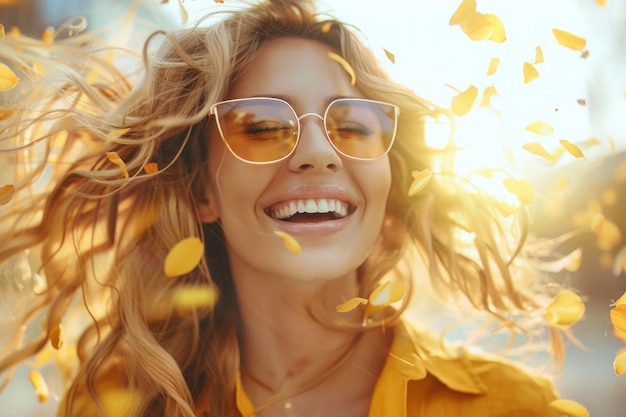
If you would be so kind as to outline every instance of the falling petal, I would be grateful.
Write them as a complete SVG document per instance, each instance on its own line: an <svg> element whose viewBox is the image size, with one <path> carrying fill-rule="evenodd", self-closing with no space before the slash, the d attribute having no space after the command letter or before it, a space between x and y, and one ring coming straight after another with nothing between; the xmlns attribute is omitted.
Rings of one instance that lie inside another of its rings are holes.
<svg viewBox="0 0 626 417"><path fill-rule="evenodd" d="M500 62L500 58L496 57L492 57L494 58L491 58L486 75L489 76L495 74L497 70L497 68Z"/></svg>
<svg viewBox="0 0 626 417"><path fill-rule="evenodd" d="M535 192L534 188L531 183L527 180L523 179L516 179L507 177L503 179L503 184L508 191L514 194L519 202L523 205L529 204L534 200L535 196Z"/></svg>
<svg viewBox="0 0 626 417"><path fill-rule="evenodd" d="M523 67L524 83L527 83L526 84L531 82L537 78L538 78L539 74L538 70L531 63L525 62L524 63Z"/></svg>
<svg viewBox="0 0 626 417"><path fill-rule="evenodd" d="M360 305L364 305L368 304L368 300L364 298L360 297L356 297L351 299L336 307L336 311L342 313L350 312L351 311L355 309Z"/></svg>
<svg viewBox="0 0 626 417"><path fill-rule="evenodd" d="M402 299L406 292L406 287L402 282L396 281L388 281L373 291L369 298L369 303L373 306L379 307L383 306L387 306Z"/></svg>
<svg viewBox="0 0 626 417"><path fill-rule="evenodd" d="M387 58L391 63L395 64L395 55L386 49L384 47L383 49Z"/></svg>
<svg viewBox="0 0 626 417"><path fill-rule="evenodd" d="M182 22L184 24L188 22L189 16L188 12L185 7L183 3L183 0L179 0L178 2L181 14Z"/></svg>
<svg viewBox="0 0 626 417"><path fill-rule="evenodd" d="M552 188L555 191L562 191L569 186L571 182L570 179L563 175L561 175L553 185Z"/></svg>
<svg viewBox="0 0 626 417"><path fill-rule="evenodd" d="M585 106L586 104L586 100L582 99L577 99L577 103L582 106Z"/></svg>
<svg viewBox="0 0 626 417"><path fill-rule="evenodd" d="M603 205L607 206L611 206L615 204L617 202L618 196L615 190L613 189L608 189L604 191L603 191L601 195L600 194L600 199Z"/></svg>
<svg viewBox="0 0 626 417"><path fill-rule="evenodd" d="M0 24L0 42L4 41L5 36L5 32L4 25Z"/></svg>
<svg viewBox="0 0 626 417"><path fill-rule="evenodd" d="M535 49L535 57L534 64L539 64L544 62L544 57L542 49L539 45Z"/></svg>
<svg viewBox="0 0 626 417"><path fill-rule="evenodd" d="M49 337L52 347L57 350L61 348L63 344L63 333L61 324L59 322L51 331Z"/></svg>
<svg viewBox="0 0 626 417"><path fill-rule="evenodd" d="M564 139L562 139L558 141L568 153L576 158L585 158L585 157L582 151L575 145L568 141Z"/></svg>
<svg viewBox="0 0 626 417"><path fill-rule="evenodd" d="M569 417L589 417L589 412L585 407L578 403L572 400L564 399L558 399L548 404L553 409L559 412L564 414Z"/></svg>
<svg viewBox="0 0 626 417"><path fill-rule="evenodd" d="M594 0L596 4L597 4L601 6L606 6L607 2L607 0Z"/></svg>
<svg viewBox="0 0 626 417"><path fill-rule="evenodd" d="M321 32L324 33L328 33L332 28L333 23L330 21L326 21L328 22L325 22L321 29Z"/></svg>
<svg viewBox="0 0 626 417"><path fill-rule="evenodd" d="M466 35L473 41L482 41L490 39L494 34L494 29L492 21L485 15L479 12L474 12L469 17L461 26L461 28Z"/></svg>
<svg viewBox="0 0 626 417"><path fill-rule="evenodd" d="M329 50L328 55L329 57L341 65L344 70L348 73L351 79L351 85L355 85L356 83L356 75L352 67L344 58L337 54Z"/></svg>
<svg viewBox="0 0 626 417"><path fill-rule="evenodd" d="M525 126L525 130L526 130L541 136L546 136L552 134L554 131L553 127L547 124L543 120L538 120Z"/></svg>
<svg viewBox="0 0 626 417"><path fill-rule="evenodd" d="M413 178L414 178L412 183L409 188L408 195L410 197L415 195L425 188L431 180L432 176L432 172L428 169L425 169L421 171L413 171L412 174Z"/></svg>
<svg viewBox="0 0 626 417"><path fill-rule="evenodd" d="M38 75L42 75L44 71L44 67L40 64L38 63L34 63L32 66L34 72Z"/></svg>
<svg viewBox="0 0 626 417"><path fill-rule="evenodd" d="M491 34L488 39L489 40L498 43L503 43L506 39L506 35L504 26L501 21L496 15L492 14L487 14L483 16L489 21L492 30Z"/></svg>
<svg viewBox="0 0 626 417"><path fill-rule="evenodd" d="M626 291L614 304L617 306L626 305ZM626 329L626 319L625 322L625 326L624 326Z"/></svg>
<svg viewBox="0 0 626 417"><path fill-rule="evenodd" d="M55 32L54 27L48 27L46 28L45 28L42 34L42 40L46 43L53 43L55 35Z"/></svg>
<svg viewBox="0 0 626 417"><path fill-rule="evenodd" d="M610 220L606 219L603 215L599 214L592 220L591 229L597 236L596 245L599 249L609 251L614 249L619 246L622 240L621 232L618 226Z"/></svg>
<svg viewBox="0 0 626 417"><path fill-rule="evenodd" d="M163 268L164 272L167 277L174 277L186 274L195 269L201 260L204 253L204 245L201 240L196 237L188 237L175 244L170 250L165 259Z"/></svg>
<svg viewBox="0 0 626 417"><path fill-rule="evenodd" d="M145 164L143 169L146 174L152 174L158 172L158 164L156 163L149 163Z"/></svg>
<svg viewBox="0 0 626 417"><path fill-rule="evenodd" d="M617 253L613 261L612 272L614 276L618 276L625 272L626 272L625 265L626 267L626 245L620 249ZM626 298L624 295L623 298Z"/></svg>
<svg viewBox="0 0 626 417"><path fill-rule="evenodd" d="M616 375L620 375L626 373L626 351L625 351L623 352L622 352L615 358L614 363L614 370Z"/></svg>
<svg viewBox="0 0 626 417"><path fill-rule="evenodd" d="M459 25L463 24L476 10L477 5L475 0L463 0L451 17L449 21L449 26Z"/></svg>
<svg viewBox="0 0 626 417"><path fill-rule="evenodd" d="M452 98L451 105L451 110L456 116L461 116L469 112L474 103L476 99L478 94L478 90L476 86L470 85L465 91L461 92Z"/></svg>
<svg viewBox="0 0 626 417"><path fill-rule="evenodd" d="M595 138L590 138L584 142L585 147L589 148L590 147L599 145L601 142L599 139Z"/></svg>
<svg viewBox="0 0 626 417"><path fill-rule="evenodd" d="M579 269L582 259L582 249L578 248L568 254L555 261L543 263L541 266L542 270L555 273L565 270L572 272L574 272Z"/></svg>
<svg viewBox="0 0 626 417"><path fill-rule="evenodd" d="M204 285L195 285L191 286L181 286L176 289L173 295L173 303L175 308L179 311L184 311L202 309L209 309L214 307L218 299L218 295L215 289L212 287Z"/></svg>
<svg viewBox="0 0 626 417"><path fill-rule="evenodd" d="M480 105L481 108L488 107L492 106L491 105L491 98L495 96L499 96L499 94L495 87L492 85L493 86L489 86L484 89L483 96Z"/></svg>
<svg viewBox="0 0 626 417"><path fill-rule="evenodd" d="M502 216L507 217L519 211L520 207L519 205L515 205L505 201L500 200L496 200L495 203L496 208L500 213Z"/></svg>
<svg viewBox="0 0 626 417"><path fill-rule="evenodd" d="M544 318L551 326L561 328L568 328L580 320L583 316L585 312L585 306L581 298L571 290L564 289L560 291L551 304L547 307Z"/></svg>
<svg viewBox="0 0 626 417"><path fill-rule="evenodd" d="M626 304L617 304L610 312L610 319L612 324L614 328L613 333L616 337L626 342Z"/></svg>
<svg viewBox="0 0 626 417"><path fill-rule="evenodd" d="M6 91L11 89L17 85L20 79L16 75L6 64L0 63L0 92Z"/></svg>
<svg viewBox="0 0 626 417"><path fill-rule="evenodd" d="M1 187L0 188L0 205L4 205L10 202L13 197L15 193L15 186L11 184L9 184Z"/></svg>
<svg viewBox="0 0 626 417"><path fill-rule="evenodd" d="M121 159L117 153L118 152L106 152L106 155L109 160L120 168L124 177L129 179L129 174L125 164L123 160Z"/></svg>
<svg viewBox="0 0 626 417"><path fill-rule="evenodd" d="M35 392L38 398L39 403L45 403L49 396L49 390L47 385L43 377L39 371L33 369L28 376L30 381L35 389Z"/></svg>
<svg viewBox="0 0 626 417"><path fill-rule="evenodd" d="M301 253L301 248L299 244L292 236L285 232L281 231L274 231L274 235L275 234L283 239L284 246L289 250L294 253L298 255L302 254Z"/></svg>
<svg viewBox="0 0 626 417"><path fill-rule="evenodd" d="M554 28L552 31L559 45L578 51L582 51L586 44L586 40L583 38L566 31Z"/></svg>
<svg viewBox="0 0 626 417"><path fill-rule="evenodd" d="M544 158L549 161L552 161L552 155L538 142L531 142L523 145L522 148L533 154L533 155L540 156Z"/></svg>

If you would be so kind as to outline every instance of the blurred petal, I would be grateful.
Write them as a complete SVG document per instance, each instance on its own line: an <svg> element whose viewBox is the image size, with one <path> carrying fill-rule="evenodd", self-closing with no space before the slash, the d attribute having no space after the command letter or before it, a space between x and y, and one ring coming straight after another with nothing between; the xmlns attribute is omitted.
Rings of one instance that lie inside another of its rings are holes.
<svg viewBox="0 0 626 417"><path fill-rule="evenodd" d="M586 40L583 38L566 31L554 28L552 31L559 45L578 51L582 51L586 44Z"/></svg>
<svg viewBox="0 0 626 417"><path fill-rule="evenodd" d="M463 24L476 10L477 5L475 0L463 0L451 17L449 21L449 26L459 25Z"/></svg>
<svg viewBox="0 0 626 417"><path fill-rule="evenodd" d="M567 140L563 139L562 138L559 142L567 152L576 158L585 158L585 157L582 151L578 147Z"/></svg>
<svg viewBox="0 0 626 417"><path fill-rule="evenodd" d="M396 281L388 281L373 291L369 298L369 303L373 306L386 306L401 300L404 296L406 292L405 286L402 282Z"/></svg>
<svg viewBox="0 0 626 417"><path fill-rule="evenodd" d="M432 173L429 169L425 169L421 171L413 171L412 173L414 180L409 188L408 195L410 197L415 195L425 188L430 181L432 177Z"/></svg>
<svg viewBox="0 0 626 417"><path fill-rule="evenodd" d="M494 58L491 58L486 75L489 76L495 74L495 73L500 62L500 58L496 57L492 57Z"/></svg>
<svg viewBox="0 0 626 417"><path fill-rule="evenodd" d="M179 311L183 311L212 308L215 305L218 299L218 294L214 288L206 285L185 285L175 289L172 300L175 309Z"/></svg>
<svg viewBox="0 0 626 417"><path fill-rule="evenodd" d="M622 240L621 232L618 226L610 220L606 219L603 215L599 214L594 217L591 224L591 229L597 236L596 244L599 249L608 251L614 249L619 246Z"/></svg>
<svg viewBox="0 0 626 417"><path fill-rule="evenodd" d="M180 11L181 13L182 23L187 23L189 16L188 12L185 7L183 3L183 0L179 0L178 2Z"/></svg>
<svg viewBox="0 0 626 417"><path fill-rule="evenodd" d="M535 57L534 64L539 64L544 62L544 58L542 48L539 46L538 45L535 49Z"/></svg>
<svg viewBox="0 0 626 417"><path fill-rule="evenodd" d="M1 187L0 188L0 205L8 204L13 197L15 193L15 186L11 184L8 184Z"/></svg>
<svg viewBox="0 0 626 417"><path fill-rule="evenodd" d="M560 291L551 304L548 306L544 315L545 320L553 327L566 328L571 326L577 322L583 317L585 310L585 306L581 298L571 290L564 289Z"/></svg>
<svg viewBox="0 0 626 417"><path fill-rule="evenodd" d="M616 375L620 375L626 373L626 351L625 351L623 352L622 352L615 358L614 363L614 370Z"/></svg>
<svg viewBox="0 0 626 417"><path fill-rule="evenodd" d="M336 307L336 311L342 313L349 312L355 309L360 305L364 305L368 303L368 300L364 298L360 297L355 297Z"/></svg>
<svg viewBox="0 0 626 417"><path fill-rule="evenodd" d="M526 150L535 155L540 156L544 158L549 161L552 161L552 155L538 142L531 142L523 145L522 148Z"/></svg>
<svg viewBox="0 0 626 417"><path fill-rule="evenodd" d="M529 83L538 78L539 74L539 73L535 67L530 63L526 62L525 61L523 67L524 83Z"/></svg>
<svg viewBox="0 0 626 417"><path fill-rule="evenodd" d="M386 49L384 47L383 49L387 58L390 62L395 64L395 55Z"/></svg>
<svg viewBox="0 0 626 417"><path fill-rule="evenodd" d="M54 27L48 27L46 28L45 28L42 34L42 40L46 43L53 43L55 35L55 31Z"/></svg>
<svg viewBox="0 0 626 417"><path fill-rule="evenodd" d="M116 152L106 152L106 155L109 160L120 168L124 177L129 179L129 174L125 164L124 162L119 156Z"/></svg>
<svg viewBox="0 0 626 417"><path fill-rule="evenodd" d="M63 343L63 333L61 324L59 322L51 331L49 337L51 344L53 348L58 350L62 347Z"/></svg>
<svg viewBox="0 0 626 417"><path fill-rule="evenodd" d="M626 304L617 304L616 302L616 306L610 310L610 319L612 324L614 328L613 333L616 337L626 342ZM624 296L621 297L624 298Z"/></svg>
<svg viewBox="0 0 626 417"><path fill-rule="evenodd" d="M283 239L284 246L289 250L294 253L298 255L301 253L301 248L299 244L292 236L285 232L281 231L274 231L275 234Z"/></svg>
<svg viewBox="0 0 626 417"><path fill-rule="evenodd" d="M552 262L542 263L541 268L542 270L555 273L560 272L563 270L574 272L579 269L582 259L582 248L577 248L568 254L557 260Z"/></svg>
<svg viewBox="0 0 626 417"><path fill-rule="evenodd" d="M33 369L28 376L30 381L34 387L38 398L39 403L45 403L49 396L49 392L48 387L43 377L39 371Z"/></svg>
<svg viewBox="0 0 626 417"><path fill-rule="evenodd" d="M339 63L342 67L348 74L350 77L351 81L351 85L355 85L356 83L356 75L351 65L342 57L336 53L329 50L328 54L329 58L330 58Z"/></svg>
<svg viewBox="0 0 626 417"><path fill-rule="evenodd" d="M612 272L614 276L618 276L625 272L626 272L626 246L624 246L615 256L613 261ZM621 297L626 299L626 295Z"/></svg>
<svg viewBox="0 0 626 417"><path fill-rule="evenodd" d="M11 69L6 65L0 62L0 92L6 91L11 89L17 85L19 81L19 79Z"/></svg>
<svg viewBox="0 0 626 417"><path fill-rule="evenodd" d="M455 115L460 116L464 115L470 110L474 103L476 99L478 94L478 90L476 86L470 85L465 91L461 92L452 98L451 105L451 110Z"/></svg>
<svg viewBox="0 0 626 417"><path fill-rule="evenodd" d="M491 98L495 96L499 96L499 94L495 87L493 85L485 88L483 94L482 101L481 99L480 107L490 107L491 105Z"/></svg>
<svg viewBox="0 0 626 417"><path fill-rule="evenodd" d="M152 174L158 172L158 164L156 163L149 163L145 164L143 169L146 174Z"/></svg>
<svg viewBox="0 0 626 417"><path fill-rule="evenodd" d="M322 26L321 31L323 33L327 33L332 29L333 23L330 21L328 21Z"/></svg>
<svg viewBox="0 0 626 417"><path fill-rule="evenodd" d="M601 6L606 6L607 2L607 0L594 0L596 4L597 4Z"/></svg>
<svg viewBox="0 0 626 417"><path fill-rule="evenodd" d="M495 203L496 208L500 213L502 216L507 217L519 211L520 207L519 205L515 205L505 201L500 200L496 200Z"/></svg>
<svg viewBox="0 0 626 417"><path fill-rule="evenodd" d="M554 131L553 127L547 124L542 120L538 120L525 126L525 130L526 130L541 136L546 136L552 134Z"/></svg>
<svg viewBox="0 0 626 417"><path fill-rule="evenodd" d="M507 190L515 195L519 202L523 205L529 204L534 201L535 195L535 191L533 186L528 180L522 179L516 179L507 177L503 179L503 184Z"/></svg>
<svg viewBox="0 0 626 417"><path fill-rule="evenodd" d="M549 405L552 409L564 414L569 417L589 417L589 412L585 407L578 403L572 400L564 399L559 399L551 402Z"/></svg>
<svg viewBox="0 0 626 417"><path fill-rule="evenodd" d="M204 246L201 240L196 237L190 237L183 239L174 245L166 256L163 268L164 272L167 277L174 277L189 273L194 269L195 269L201 260L204 253Z"/></svg>

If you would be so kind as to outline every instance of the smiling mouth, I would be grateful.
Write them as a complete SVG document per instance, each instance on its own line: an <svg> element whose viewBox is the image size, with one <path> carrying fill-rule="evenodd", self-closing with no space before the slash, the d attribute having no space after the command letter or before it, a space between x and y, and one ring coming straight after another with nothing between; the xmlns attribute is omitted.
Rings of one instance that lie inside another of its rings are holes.
<svg viewBox="0 0 626 417"><path fill-rule="evenodd" d="M350 212L350 208L347 202L341 200L329 198L320 198L318 199L300 199L285 201L274 205L265 210L267 214L273 218L283 221L291 222L308 223L342 219L346 217Z"/></svg>

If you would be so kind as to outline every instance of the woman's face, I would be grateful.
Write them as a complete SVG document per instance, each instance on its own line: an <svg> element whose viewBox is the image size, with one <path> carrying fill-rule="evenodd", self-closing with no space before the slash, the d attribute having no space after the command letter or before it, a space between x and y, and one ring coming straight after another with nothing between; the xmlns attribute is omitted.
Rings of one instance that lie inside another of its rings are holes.
<svg viewBox="0 0 626 417"><path fill-rule="evenodd" d="M265 165L254 165L239 160L226 148L214 123L210 131L210 188L208 192L223 228L233 274L252 274L308 281L334 279L351 274L363 263L379 236L391 182L391 174L387 156L371 161L357 161L345 158L336 152L327 138L321 120L313 116L301 119L300 140L294 152L285 160ZM288 101L299 116L311 112L323 115L329 102L338 97L364 97L351 83L347 73L337 62L329 58L330 48L319 42L298 38L280 38L268 42L246 71L236 80L228 98L277 97ZM287 249L274 231L285 231L300 244L301 254L297 255ZM291 208L302 204L312 213L289 216ZM315 212L334 208L336 214Z"/></svg>

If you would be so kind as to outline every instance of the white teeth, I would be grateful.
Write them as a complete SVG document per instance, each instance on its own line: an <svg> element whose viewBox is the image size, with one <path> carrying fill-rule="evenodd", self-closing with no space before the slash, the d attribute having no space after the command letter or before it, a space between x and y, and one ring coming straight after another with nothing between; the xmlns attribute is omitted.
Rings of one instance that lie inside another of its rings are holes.
<svg viewBox="0 0 626 417"><path fill-rule="evenodd" d="M286 219L291 217L298 213L306 213L310 214L319 213L334 213L340 217L345 217L348 213L348 205L344 201L333 199L326 199L323 198L319 199L292 200L272 209L271 215L276 218L281 219Z"/></svg>

